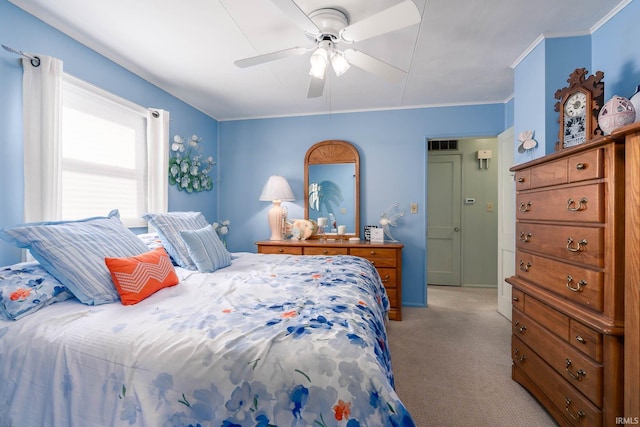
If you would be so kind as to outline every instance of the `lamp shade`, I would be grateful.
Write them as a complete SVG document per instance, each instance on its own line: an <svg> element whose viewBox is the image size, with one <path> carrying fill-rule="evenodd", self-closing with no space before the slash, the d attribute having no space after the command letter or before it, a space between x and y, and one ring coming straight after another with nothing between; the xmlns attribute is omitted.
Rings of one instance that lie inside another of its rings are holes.
<svg viewBox="0 0 640 427"><path fill-rule="evenodd" d="M276 200L285 201L292 201L296 199L291 188L287 181L283 176L274 175L270 176L263 188L262 192L259 198L260 201L272 201Z"/></svg>

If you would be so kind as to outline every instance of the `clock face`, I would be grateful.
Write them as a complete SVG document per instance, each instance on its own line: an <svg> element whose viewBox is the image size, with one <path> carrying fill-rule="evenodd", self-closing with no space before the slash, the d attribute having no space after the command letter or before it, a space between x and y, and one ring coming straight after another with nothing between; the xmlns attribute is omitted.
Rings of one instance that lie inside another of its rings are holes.
<svg viewBox="0 0 640 427"><path fill-rule="evenodd" d="M584 92L578 91L569 96L564 103L563 128L563 147L565 148L581 144L587 140L587 96Z"/></svg>
<svg viewBox="0 0 640 427"><path fill-rule="evenodd" d="M570 96L565 103L565 111L567 116L574 117L584 115L586 111L586 102L587 98L585 93L581 92L577 92Z"/></svg>

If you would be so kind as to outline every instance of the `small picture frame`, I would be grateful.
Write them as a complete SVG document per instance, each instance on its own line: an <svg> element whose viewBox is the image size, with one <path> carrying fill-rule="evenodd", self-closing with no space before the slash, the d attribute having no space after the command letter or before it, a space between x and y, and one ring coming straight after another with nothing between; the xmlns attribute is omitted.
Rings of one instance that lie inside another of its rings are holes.
<svg viewBox="0 0 640 427"><path fill-rule="evenodd" d="M370 231L370 241L373 242L383 242L384 240L384 230L385 229L376 227L377 228L372 228Z"/></svg>
<svg viewBox="0 0 640 427"><path fill-rule="evenodd" d="M364 228L364 240L366 241L370 241L371 239L371 229L378 228L378 226L376 225L366 225Z"/></svg>

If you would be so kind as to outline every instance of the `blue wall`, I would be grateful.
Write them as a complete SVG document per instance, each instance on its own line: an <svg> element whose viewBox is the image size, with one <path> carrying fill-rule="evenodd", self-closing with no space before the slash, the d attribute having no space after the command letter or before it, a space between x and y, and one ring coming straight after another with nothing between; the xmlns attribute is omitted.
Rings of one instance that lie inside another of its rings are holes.
<svg viewBox="0 0 640 427"><path fill-rule="evenodd" d="M213 155L218 162L218 122L70 38L5 0L0 0L0 43L19 50L57 57L63 61L65 72L118 95L142 106L165 109L171 112L171 135L189 136L195 133L202 138L203 155ZM23 214L22 99L22 69L17 56L0 49L0 157L2 164L0 171L0 226L9 225L22 222ZM210 221L215 220L217 209L217 182L212 191L188 195L171 187L169 193L169 210L201 210ZM0 240L0 265L6 265L20 260L20 251ZM211 173L214 178L217 173L217 165Z"/></svg>
<svg viewBox="0 0 640 427"><path fill-rule="evenodd" d="M554 106L557 101L554 96L556 90L567 86L567 78L577 68L586 68L590 75L598 71L604 71L605 95L605 102L615 95L629 97L633 95L637 86L640 82L640 50L637 42L640 38L640 27L637 23L640 16L640 0L632 0L621 10L590 36L552 38L544 40L531 51L517 66L514 71L514 130L516 136L524 130L535 130L539 147L532 153L515 153L515 161L519 163L554 152L559 130L558 113L554 111Z"/></svg>
<svg viewBox="0 0 640 427"><path fill-rule="evenodd" d="M636 86L640 84L640 27L639 23L640 15L640 0L634 0L610 20L592 36L592 44L593 70L602 70L605 75L605 102L615 95L630 97L635 93Z"/></svg>
<svg viewBox="0 0 640 427"><path fill-rule="evenodd" d="M361 225L377 224L381 213L395 203L400 203L400 209L408 213L398 221L400 225L392 230L394 236L405 245L403 256L403 303L407 305L426 305L426 138L495 136L504 130L505 118L505 103L492 105L414 109L220 122L220 157L225 160L220 164L220 217L232 220L232 231L228 236L228 244L231 251L255 251L254 242L270 237L266 216L270 203L257 201L262 187L270 175L277 174L287 177L296 197L296 201L287 203L290 218L301 217L304 209L303 199L304 159L307 149L316 142L329 139L345 140L355 145L361 155ZM418 214L409 214L409 205L416 201L419 206Z"/></svg>

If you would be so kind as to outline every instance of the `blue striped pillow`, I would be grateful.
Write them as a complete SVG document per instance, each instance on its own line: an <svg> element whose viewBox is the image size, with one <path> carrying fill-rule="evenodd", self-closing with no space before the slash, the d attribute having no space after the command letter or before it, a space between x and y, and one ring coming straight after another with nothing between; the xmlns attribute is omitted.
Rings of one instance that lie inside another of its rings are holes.
<svg viewBox="0 0 640 427"><path fill-rule="evenodd" d="M207 225L206 227L198 230L183 231L180 233L185 243L191 258L195 264L199 272L212 272L218 269L231 265L231 255L222 243L211 225Z"/></svg>
<svg viewBox="0 0 640 427"><path fill-rule="evenodd" d="M176 263L181 267L193 270L197 268L190 256L187 247L180 234L181 231L198 230L205 227L209 224L201 212L170 212L168 213L148 213L143 216L157 231L165 249Z"/></svg>
<svg viewBox="0 0 640 427"><path fill-rule="evenodd" d="M148 252L148 247L120 222L118 210L114 210L106 217L96 217L75 221L65 221L32 223L6 227L0 230L1 238L19 247L29 249L34 258L52 275L67 287L70 292L84 304L95 305L118 301L119 297L104 261L105 257L128 257Z"/></svg>

